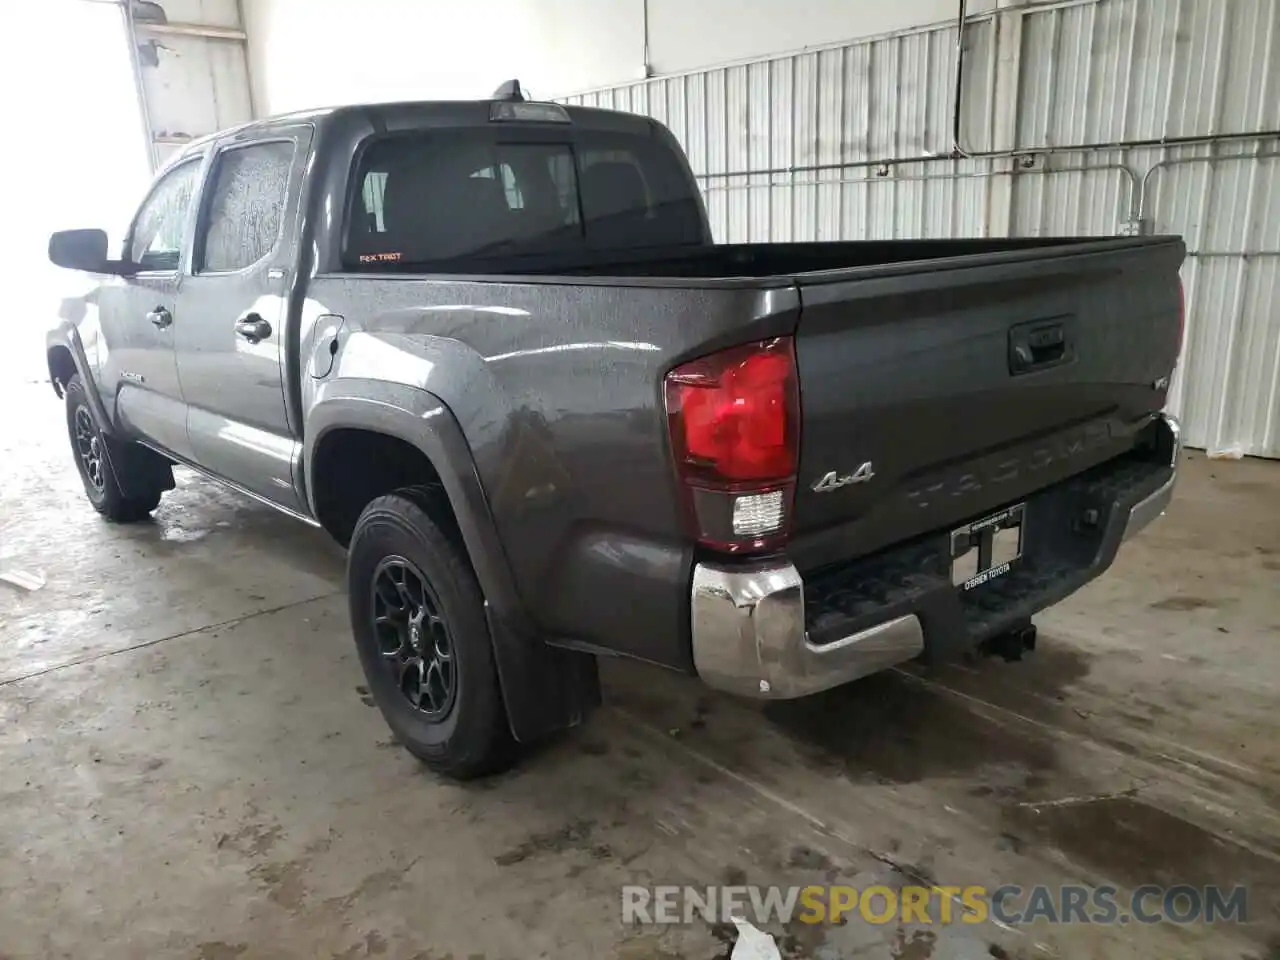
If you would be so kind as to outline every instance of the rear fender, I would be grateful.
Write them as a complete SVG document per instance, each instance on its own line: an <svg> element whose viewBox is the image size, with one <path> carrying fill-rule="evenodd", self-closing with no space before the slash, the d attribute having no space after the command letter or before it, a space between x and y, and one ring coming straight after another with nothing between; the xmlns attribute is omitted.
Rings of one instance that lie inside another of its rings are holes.
<svg viewBox="0 0 1280 960"><path fill-rule="evenodd" d="M314 454L325 434L334 429L363 429L391 436L412 444L426 456L438 474L484 597L501 688L514 737L525 743L581 722L600 700L599 683L593 656L551 647L539 637L517 595L505 553L466 440L452 412L436 395L417 388L376 380L341 378L322 385L308 414L304 454L307 498L315 516Z"/></svg>

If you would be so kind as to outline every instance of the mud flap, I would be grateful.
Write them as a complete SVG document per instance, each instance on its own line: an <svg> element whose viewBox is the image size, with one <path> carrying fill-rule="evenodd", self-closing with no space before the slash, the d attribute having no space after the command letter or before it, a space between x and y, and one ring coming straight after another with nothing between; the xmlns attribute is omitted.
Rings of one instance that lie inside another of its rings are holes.
<svg viewBox="0 0 1280 960"><path fill-rule="evenodd" d="M484 605L502 694L513 736L520 743L530 743L562 730L579 725L602 700L596 659L593 655L551 647L539 637L517 627L486 597ZM403 489L399 492L412 498L429 516L444 520L448 534L456 537L470 558L483 592L487 581L477 566L476 560L458 523L458 516L444 487L434 485Z"/></svg>
<svg viewBox="0 0 1280 960"><path fill-rule="evenodd" d="M502 693L513 735L518 742L528 743L582 723L602 701L597 662L593 655L549 646L539 638L524 636L512 628L486 600L485 608L491 634Z"/></svg>
<svg viewBox="0 0 1280 960"><path fill-rule="evenodd" d="M104 435L109 465L122 492L127 497L144 497L152 490L168 491L176 487L170 462L158 453L137 443Z"/></svg>

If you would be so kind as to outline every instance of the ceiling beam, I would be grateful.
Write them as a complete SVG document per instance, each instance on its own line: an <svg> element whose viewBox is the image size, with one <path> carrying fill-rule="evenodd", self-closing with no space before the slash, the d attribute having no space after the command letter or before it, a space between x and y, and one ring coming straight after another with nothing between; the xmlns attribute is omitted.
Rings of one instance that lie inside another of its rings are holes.
<svg viewBox="0 0 1280 960"><path fill-rule="evenodd" d="M180 36L243 42L246 38L245 32L237 28L205 24L179 23L172 22L162 23L135 20L135 28L138 33L159 36Z"/></svg>

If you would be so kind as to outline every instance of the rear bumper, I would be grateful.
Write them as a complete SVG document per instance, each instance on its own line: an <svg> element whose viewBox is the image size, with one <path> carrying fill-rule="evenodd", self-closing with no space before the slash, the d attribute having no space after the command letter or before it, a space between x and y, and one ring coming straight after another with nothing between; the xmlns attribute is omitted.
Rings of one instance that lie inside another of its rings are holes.
<svg viewBox="0 0 1280 960"><path fill-rule="evenodd" d="M1165 513L1171 503L1177 476L1178 463L1181 452L1181 430L1178 420L1167 413L1160 416L1160 426L1167 434L1170 473L1165 481L1154 491L1143 497L1129 509L1123 535L1124 540L1131 538Z"/></svg>
<svg viewBox="0 0 1280 960"><path fill-rule="evenodd" d="M787 700L828 689L918 657L941 658L1000 633L1068 595L1109 568L1120 545L1165 512L1172 498L1181 443L1178 422L1164 414L1157 423L1159 459L1128 454L1029 498L1027 539L1021 564L1010 573L961 597L951 581L947 531L805 579L784 557L745 566L698 563L694 570L691 601L692 655L699 676L710 686L736 695Z"/></svg>
<svg viewBox="0 0 1280 960"><path fill-rule="evenodd" d="M784 560L747 568L727 568L701 563L694 568L692 608L693 659L699 676L711 687L744 696L789 699L824 690L915 657L924 651L924 636L920 620L913 614L892 618L820 647L810 642L806 629L804 587L799 571Z"/></svg>

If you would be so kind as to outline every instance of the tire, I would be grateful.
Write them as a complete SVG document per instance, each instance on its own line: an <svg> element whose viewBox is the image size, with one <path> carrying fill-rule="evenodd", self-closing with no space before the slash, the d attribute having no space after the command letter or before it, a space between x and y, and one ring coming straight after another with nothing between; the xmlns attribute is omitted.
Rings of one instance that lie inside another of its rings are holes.
<svg viewBox="0 0 1280 960"><path fill-rule="evenodd" d="M349 546L347 570L350 615L355 642L370 693L399 742L433 771L457 779L471 779L500 771L514 762L516 752L501 694L481 590L464 551L420 505L422 490L403 490L371 501L358 519Z"/></svg>
<svg viewBox="0 0 1280 960"><path fill-rule="evenodd" d="M130 465L124 461L131 456L144 457L145 453L134 449L134 444L111 442L101 433L90 409L81 378L78 374L70 379L64 390L69 438L74 458L88 499L98 513L113 522L134 522L146 519L159 503L162 494L167 487L159 483L140 483L126 495L119 482L119 471Z"/></svg>

